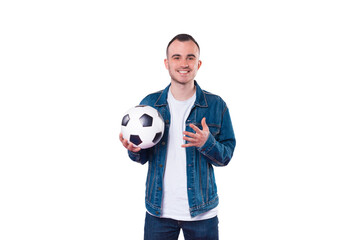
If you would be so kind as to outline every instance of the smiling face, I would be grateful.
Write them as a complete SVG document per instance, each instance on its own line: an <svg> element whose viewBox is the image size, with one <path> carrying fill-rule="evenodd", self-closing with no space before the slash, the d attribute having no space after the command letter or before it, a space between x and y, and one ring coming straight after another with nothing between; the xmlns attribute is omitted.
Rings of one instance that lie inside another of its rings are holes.
<svg viewBox="0 0 360 240"><path fill-rule="evenodd" d="M168 48L167 55L167 59L164 60L165 65L169 72L172 81L175 81L176 83L185 84L193 82L198 70L201 66L201 62L199 59L199 50L196 44L192 41L186 41L182 42L178 40L173 41Z"/></svg>

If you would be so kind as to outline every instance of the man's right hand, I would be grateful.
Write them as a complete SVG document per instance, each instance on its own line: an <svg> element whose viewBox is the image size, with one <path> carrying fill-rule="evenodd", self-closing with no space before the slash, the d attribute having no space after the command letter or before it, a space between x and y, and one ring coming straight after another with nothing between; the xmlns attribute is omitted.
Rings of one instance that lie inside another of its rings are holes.
<svg viewBox="0 0 360 240"><path fill-rule="evenodd" d="M139 147L135 147L134 144L123 138L122 132L121 134L120 132L119 138L122 143L124 147L130 151L134 152L138 152L142 149Z"/></svg>

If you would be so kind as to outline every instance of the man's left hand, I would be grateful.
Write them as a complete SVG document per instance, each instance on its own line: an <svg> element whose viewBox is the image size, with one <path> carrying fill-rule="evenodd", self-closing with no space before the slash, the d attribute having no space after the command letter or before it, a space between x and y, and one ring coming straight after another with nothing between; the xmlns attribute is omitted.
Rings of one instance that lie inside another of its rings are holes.
<svg viewBox="0 0 360 240"><path fill-rule="evenodd" d="M207 126L205 117L204 117L201 122L202 128L202 130L201 130L196 126L194 124L190 124L190 126L195 132L196 133L192 133L187 131L182 132L185 136L182 138L188 142L188 143L182 145L182 147L194 147L192 146L198 147L202 147L205 143L207 140L210 133L208 126Z"/></svg>

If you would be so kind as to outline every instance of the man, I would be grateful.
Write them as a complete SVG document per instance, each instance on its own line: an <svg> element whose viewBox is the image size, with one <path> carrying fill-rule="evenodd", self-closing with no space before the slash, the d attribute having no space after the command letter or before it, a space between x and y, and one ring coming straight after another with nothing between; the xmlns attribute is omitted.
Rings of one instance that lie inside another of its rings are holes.
<svg viewBox="0 0 360 240"><path fill-rule="evenodd" d="M194 79L202 63L199 59L200 51L199 45L192 36L185 34L179 34L170 41L167 48L167 57L164 61L166 67L169 72L171 79L170 85L163 90L149 95L142 100L140 104L152 106L158 110L165 122L165 131L163 137L159 143L150 149L141 149L135 146L120 135L120 139L124 147L128 149L129 157L134 161L142 164L149 163L146 185L146 206L147 210L145 222L145 231L144 235L146 240L167 240L178 239L179 231L183 230L185 239L218 239L218 221L217 214L218 198L213 166L226 166L232 157L235 146L235 138L228 109L224 101L218 96L202 90Z"/></svg>

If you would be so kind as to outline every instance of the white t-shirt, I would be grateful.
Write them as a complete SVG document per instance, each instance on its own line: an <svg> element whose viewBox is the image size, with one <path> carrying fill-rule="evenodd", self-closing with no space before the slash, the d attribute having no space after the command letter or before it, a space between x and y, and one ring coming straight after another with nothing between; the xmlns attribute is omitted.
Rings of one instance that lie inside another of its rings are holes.
<svg viewBox="0 0 360 240"><path fill-rule="evenodd" d="M190 98L184 101L179 101L175 99L169 90L167 99L169 104L171 119L168 142L167 157L164 177L163 194L162 213L161 217L167 218L171 218L176 220L189 221L202 220L211 218L217 216L217 207L205 213L199 215L193 218L191 218L189 207L187 191L186 155L186 149L180 146L184 143L183 136L183 132L185 129L185 122L190 113L192 107L195 101L196 93Z"/></svg>

